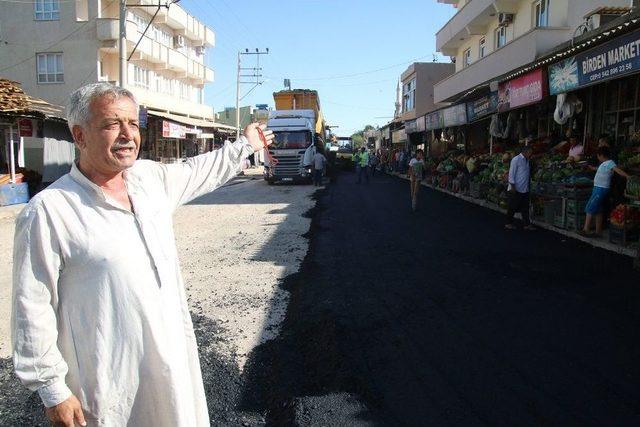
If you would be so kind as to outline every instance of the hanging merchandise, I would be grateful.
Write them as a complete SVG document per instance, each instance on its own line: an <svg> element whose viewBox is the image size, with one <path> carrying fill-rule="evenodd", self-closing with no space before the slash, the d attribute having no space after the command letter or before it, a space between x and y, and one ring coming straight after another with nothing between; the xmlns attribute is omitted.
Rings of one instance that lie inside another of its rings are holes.
<svg viewBox="0 0 640 427"><path fill-rule="evenodd" d="M489 130L490 135L494 137L501 138L503 134L504 130L502 121L499 119L499 115L497 113L492 115Z"/></svg>
<svg viewBox="0 0 640 427"><path fill-rule="evenodd" d="M554 119L558 124L563 125L567 123L570 118L582 111L583 106L582 102L576 96L572 95L568 95L565 93L557 94L556 108L554 112Z"/></svg>

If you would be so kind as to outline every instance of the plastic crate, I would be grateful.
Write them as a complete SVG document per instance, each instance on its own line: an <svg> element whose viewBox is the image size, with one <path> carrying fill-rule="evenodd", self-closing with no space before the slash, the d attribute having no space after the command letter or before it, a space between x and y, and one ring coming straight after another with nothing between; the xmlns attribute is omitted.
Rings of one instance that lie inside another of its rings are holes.
<svg viewBox="0 0 640 427"><path fill-rule="evenodd" d="M6 206L25 203L29 202L29 198L28 183L9 183L11 184L0 185L0 206Z"/></svg>
<svg viewBox="0 0 640 427"><path fill-rule="evenodd" d="M568 198L579 199L588 199L592 192L592 187L588 186L569 186L565 185L558 188L558 194Z"/></svg>
<svg viewBox="0 0 640 427"><path fill-rule="evenodd" d="M553 221L552 225L558 228L565 229L567 228L567 222L566 205L564 199L557 199L554 211Z"/></svg>
<svg viewBox="0 0 640 427"><path fill-rule="evenodd" d="M638 242L640 239L640 229L628 229L621 227L611 225L609 231L609 240L611 243L625 246L631 243Z"/></svg>
<svg viewBox="0 0 640 427"><path fill-rule="evenodd" d="M487 185L482 183L476 182L471 182L470 185L469 192L471 196L471 197L478 198L485 198L488 190Z"/></svg>
<svg viewBox="0 0 640 427"><path fill-rule="evenodd" d="M580 215L584 214L585 209L587 204L587 200L583 199L579 199L567 198L565 201L567 215L572 214L580 214Z"/></svg>
<svg viewBox="0 0 640 427"><path fill-rule="evenodd" d="M561 209L561 200L557 199L550 200L545 200L543 203L543 215L545 223L550 225L554 225L554 219L558 210Z"/></svg>
<svg viewBox="0 0 640 427"><path fill-rule="evenodd" d="M584 228L585 220L585 215L579 213L571 214L567 213L566 222L566 228L569 230L580 230Z"/></svg>

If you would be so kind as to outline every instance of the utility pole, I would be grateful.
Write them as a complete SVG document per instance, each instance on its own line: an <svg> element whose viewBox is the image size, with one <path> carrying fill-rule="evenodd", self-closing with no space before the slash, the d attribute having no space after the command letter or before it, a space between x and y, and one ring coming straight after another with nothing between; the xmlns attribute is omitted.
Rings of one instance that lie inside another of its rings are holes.
<svg viewBox="0 0 640 427"><path fill-rule="evenodd" d="M165 7L168 11L170 5L178 2L181 0L158 0L158 5L127 4L125 0L119 0L119 87L125 87L127 80L127 64L128 60L126 54L126 34L127 8L144 8L146 7L157 8L155 13L134 48L129 58L133 55L140 42L153 22L161 7Z"/></svg>
<svg viewBox="0 0 640 427"><path fill-rule="evenodd" d="M254 52L247 49L243 52L239 50L237 61L237 76L236 99L236 140L240 139L240 101L258 86L263 83L261 73L262 69L259 65L259 61L260 55L264 55L269 54L269 48L266 48L265 51L260 51L257 47ZM241 63L241 55L256 55L257 63L256 67L246 68L242 68ZM253 86L242 98L240 95L240 89L242 84L252 84ZM241 81L242 77L251 78L255 78L255 81ZM253 71L253 74L241 74L245 70Z"/></svg>
<svg viewBox="0 0 640 427"><path fill-rule="evenodd" d="M119 28L119 85L124 88L126 84L127 70L126 47L126 11L127 9L126 0L120 0Z"/></svg>

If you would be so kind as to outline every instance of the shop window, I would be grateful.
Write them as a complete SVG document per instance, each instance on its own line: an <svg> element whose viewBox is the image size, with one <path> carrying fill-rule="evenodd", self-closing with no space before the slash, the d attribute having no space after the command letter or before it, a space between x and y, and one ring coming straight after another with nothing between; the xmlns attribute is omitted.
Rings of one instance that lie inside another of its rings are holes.
<svg viewBox="0 0 640 427"><path fill-rule="evenodd" d="M622 96L620 98L620 109L625 110L634 108L635 104L637 84L637 76L632 76L620 81L620 92Z"/></svg>
<svg viewBox="0 0 640 427"><path fill-rule="evenodd" d="M59 13L60 11L59 0L34 0L34 6L35 20L59 20Z"/></svg>
<svg viewBox="0 0 640 427"><path fill-rule="evenodd" d="M486 54L486 39L483 37L482 37L479 42L479 58L483 58Z"/></svg>
<svg viewBox="0 0 640 427"><path fill-rule="evenodd" d="M470 49L466 49L463 54L463 67L469 67L467 66L471 65L471 49L469 48Z"/></svg>
<svg viewBox="0 0 640 427"><path fill-rule="evenodd" d="M544 27L548 26L549 8L549 0L538 0L534 2L534 11L535 27Z"/></svg>
<svg viewBox="0 0 640 427"><path fill-rule="evenodd" d="M505 45L507 41L507 38L506 27L502 26L498 27L495 31L495 43L496 49L498 49Z"/></svg>
<svg viewBox="0 0 640 427"><path fill-rule="evenodd" d="M40 53L36 55L37 63L37 80L39 84L60 83L64 83L63 57L61 53Z"/></svg>

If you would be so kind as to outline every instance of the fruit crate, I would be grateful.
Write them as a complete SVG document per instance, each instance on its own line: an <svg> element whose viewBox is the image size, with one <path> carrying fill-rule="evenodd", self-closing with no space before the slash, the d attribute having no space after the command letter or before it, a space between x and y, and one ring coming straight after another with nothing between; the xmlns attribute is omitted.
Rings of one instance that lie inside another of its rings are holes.
<svg viewBox="0 0 640 427"><path fill-rule="evenodd" d="M562 210L562 200L558 199L551 199L543 201L543 210L544 222L550 225L554 225L556 213Z"/></svg>
<svg viewBox="0 0 640 427"><path fill-rule="evenodd" d="M567 221L566 204L564 199L557 199L556 202L554 212L552 226L562 229L567 229Z"/></svg>
<svg viewBox="0 0 640 427"><path fill-rule="evenodd" d="M588 200L584 199L565 198L565 203L567 215L573 215L577 214L583 216Z"/></svg>
<svg viewBox="0 0 640 427"><path fill-rule="evenodd" d="M566 219L566 229L571 230L578 231L584 228L585 220L585 214L579 213L571 213L567 212Z"/></svg>
<svg viewBox="0 0 640 427"><path fill-rule="evenodd" d="M593 190L591 186L578 186L566 185L562 185L557 188L557 194L567 198L576 199L588 199L590 196Z"/></svg>
<svg viewBox="0 0 640 427"><path fill-rule="evenodd" d="M611 224L609 231L609 239L610 243L626 246L632 243L640 241L640 229L636 228L629 228L621 227Z"/></svg>
<svg viewBox="0 0 640 427"><path fill-rule="evenodd" d="M484 199L485 198L488 191L488 189L487 185L479 182L471 182L470 185L469 192L471 197L480 199Z"/></svg>

